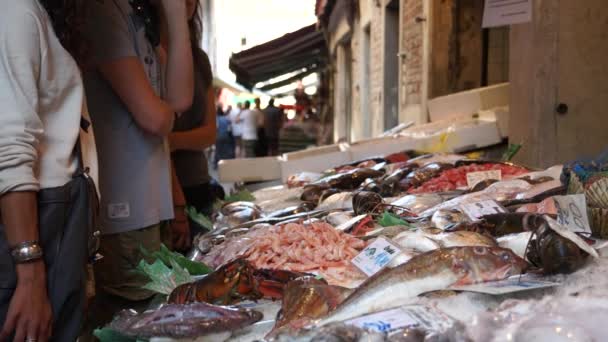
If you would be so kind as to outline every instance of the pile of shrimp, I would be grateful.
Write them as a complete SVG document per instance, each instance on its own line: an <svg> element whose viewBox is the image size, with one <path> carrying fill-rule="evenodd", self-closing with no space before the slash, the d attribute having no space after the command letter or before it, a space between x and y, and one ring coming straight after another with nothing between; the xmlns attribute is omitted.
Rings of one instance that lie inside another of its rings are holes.
<svg viewBox="0 0 608 342"><path fill-rule="evenodd" d="M258 269L278 269L305 272L317 273L326 279L329 283L340 284L349 282L357 272L349 262L367 245L364 241L334 229L331 225L321 222L316 222L309 225L304 225L293 223L271 228L266 234L256 237L256 240L245 254L246 258Z"/></svg>

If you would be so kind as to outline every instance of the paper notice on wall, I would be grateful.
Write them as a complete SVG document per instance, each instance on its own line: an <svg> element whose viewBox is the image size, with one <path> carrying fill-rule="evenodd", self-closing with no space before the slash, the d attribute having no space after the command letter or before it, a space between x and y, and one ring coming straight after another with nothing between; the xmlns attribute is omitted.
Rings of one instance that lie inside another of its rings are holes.
<svg viewBox="0 0 608 342"><path fill-rule="evenodd" d="M532 21L532 0L486 0L485 3L483 21L483 28L497 27L524 23Z"/></svg>

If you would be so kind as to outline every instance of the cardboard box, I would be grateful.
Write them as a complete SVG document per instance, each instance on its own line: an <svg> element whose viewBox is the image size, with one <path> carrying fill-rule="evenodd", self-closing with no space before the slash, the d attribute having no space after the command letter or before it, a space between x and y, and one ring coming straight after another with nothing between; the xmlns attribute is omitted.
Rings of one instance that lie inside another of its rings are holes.
<svg viewBox="0 0 608 342"><path fill-rule="evenodd" d="M277 157L265 157L263 158L252 158L225 160L221 160L218 165L218 170L219 180L221 183L242 182L248 182L271 181L281 179L281 169L279 161Z"/></svg>
<svg viewBox="0 0 608 342"><path fill-rule="evenodd" d="M329 145L327 146L322 146L300 151L284 154L280 159L281 178L285 183L290 175L305 171L312 172L322 172L333 167L351 162L350 152L342 150L339 145Z"/></svg>
<svg viewBox="0 0 608 342"><path fill-rule="evenodd" d="M433 99L428 102L429 113L431 122L446 120L471 115L477 113L482 110L486 110L498 107L509 106L509 83L503 83L497 85L481 88L440 97Z"/></svg>

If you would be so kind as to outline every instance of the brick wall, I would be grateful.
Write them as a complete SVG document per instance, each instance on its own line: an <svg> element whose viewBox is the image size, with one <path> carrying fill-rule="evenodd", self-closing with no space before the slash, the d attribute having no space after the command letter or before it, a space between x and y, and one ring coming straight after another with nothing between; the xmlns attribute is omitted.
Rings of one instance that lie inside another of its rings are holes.
<svg viewBox="0 0 608 342"><path fill-rule="evenodd" d="M408 105L421 104L421 94L423 66L423 22L417 22L416 18L424 18L423 0L401 0L401 24L402 28L401 33L401 52L405 53L405 57L401 59L401 113Z"/></svg>

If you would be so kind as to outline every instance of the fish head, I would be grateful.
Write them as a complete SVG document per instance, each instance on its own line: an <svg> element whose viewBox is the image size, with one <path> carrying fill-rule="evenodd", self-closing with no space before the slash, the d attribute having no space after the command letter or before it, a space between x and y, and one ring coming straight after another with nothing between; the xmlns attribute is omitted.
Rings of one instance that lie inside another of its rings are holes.
<svg viewBox="0 0 608 342"><path fill-rule="evenodd" d="M456 285L464 285L482 282L502 280L514 275L523 273L528 267L528 263L517 255L511 250L498 247L486 247L477 246L473 247L460 247L454 249L453 270L458 273L459 279Z"/></svg>

